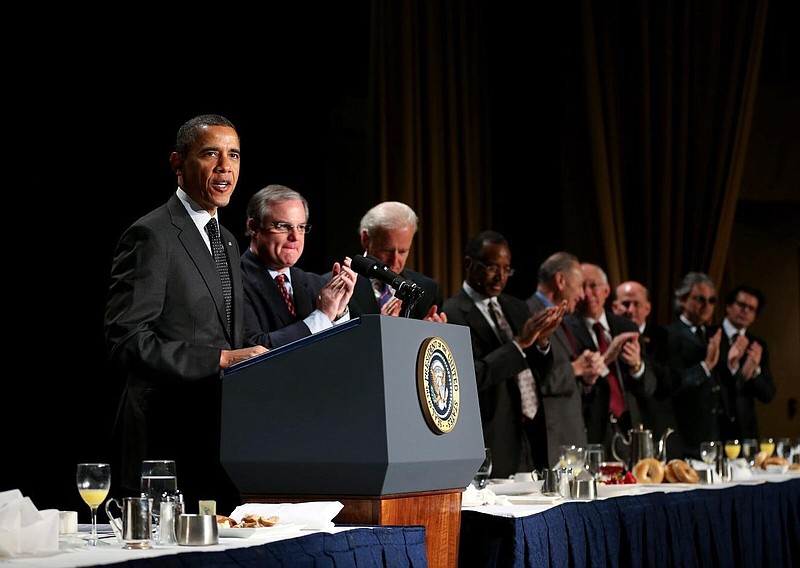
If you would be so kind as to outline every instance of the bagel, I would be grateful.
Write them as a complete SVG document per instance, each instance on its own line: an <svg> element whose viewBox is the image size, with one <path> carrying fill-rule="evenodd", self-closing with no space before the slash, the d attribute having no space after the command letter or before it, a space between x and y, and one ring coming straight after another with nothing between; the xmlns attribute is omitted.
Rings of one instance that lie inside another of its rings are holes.
<svg viewBox="0 0 800 568"><path fill-rule="evenodd" d="M767 458L763 463L762 466L765 470L767 465L771 465L788 466L788 460L782 457L776 456Z"/></svg>
<svg viewBox="0 0 800 568"><path fill-rule="evenodd" d="M633 473L639 483L661 483L664 478L664 467L659 460L652 458L645 458L636 463L633 469Z"/></svg>
<svg viewBox="0 0 800 568"><path fill-rule="evenodd" d="M754 462L754 467L762 467L764 462L770 457L769 453L765 451L759 451L756 455Z"/></svg>
<svg viewBox="0 0 800 568"><path fill-rule="evenodd" d="M699 482L699 476L696 471L683 460L679 459L673 459L668 463L668 467L670 467L677 481L677 482L694 484Z"/></svg>
<svg viewBox="0 0 800 568"><path fill-rule="evenodd" d="M671 462L666 464L665 464L664 468L665 472L665 482L672 483L677 483L678 480L673 470Z"/></svg>

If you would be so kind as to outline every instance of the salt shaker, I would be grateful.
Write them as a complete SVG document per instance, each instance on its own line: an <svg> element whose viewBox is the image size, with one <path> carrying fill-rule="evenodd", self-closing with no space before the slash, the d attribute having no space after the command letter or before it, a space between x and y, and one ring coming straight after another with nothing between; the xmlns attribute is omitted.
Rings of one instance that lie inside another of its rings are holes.
<svg viewBox="0 0 800 568"><path fill-rule="evenodd" d="M719 476L719 479L724 482L726 481L730 481L731 476L730 467L727 458L722 454L724 453L718 451L716 459L716 471Z"/></svg>
<svg viewBox="0 0 800 568"><path fill-rule="evenodd" d="M568 498L570 495L570 489L569 482L572 477L573 473L573 468L569 467L570 468L561 468L561 474L559 480L559 493L561 497Z"/></svg>
<svg viewBox="0 0 800 568"><path fill-rule="evenodd" d="M175 517L176 503L172 497L167 497L160 505L160 516L157 545L173 545L177 544L177 540L175 530Z"/></svg>
<svg viewBox="0 0 800 568"><path fill-rule="evenodd" d="M174 514L175 520L182 514L186 513L184 499L184 497L180 490L176 490L173 494L174 506Z"/></svg>

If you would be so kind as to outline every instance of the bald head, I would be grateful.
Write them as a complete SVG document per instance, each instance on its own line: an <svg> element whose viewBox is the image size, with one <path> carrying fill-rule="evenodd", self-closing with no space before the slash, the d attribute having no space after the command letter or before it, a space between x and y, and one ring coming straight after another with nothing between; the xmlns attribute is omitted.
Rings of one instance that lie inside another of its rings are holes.
<svg viewBox="0 0 800 568"><path fill-rule="evenodd" d="M649 294L647 288L640 283L635 281L625 281L617 286L615 292L615 298L612 304L612 309L615 314L622 316L627 317L633 321L641 328L644 324L651 311L651 305L649 299Z"/></svg>

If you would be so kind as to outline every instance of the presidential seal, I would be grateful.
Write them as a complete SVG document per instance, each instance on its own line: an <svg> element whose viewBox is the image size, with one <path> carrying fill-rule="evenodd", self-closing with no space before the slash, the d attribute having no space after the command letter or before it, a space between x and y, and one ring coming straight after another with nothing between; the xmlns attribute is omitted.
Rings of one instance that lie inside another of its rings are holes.
<svg viewBox="0 0 800 568"><path fill-rule="evenodd" d="M418 394L423 415L428 425L435 434L444 434L450 432L455 426L458 418L459 408L459 385L457 368L452 354L447 344L442 338L432 337L425 340L421 345L418 356L417 373Z"/></svg>

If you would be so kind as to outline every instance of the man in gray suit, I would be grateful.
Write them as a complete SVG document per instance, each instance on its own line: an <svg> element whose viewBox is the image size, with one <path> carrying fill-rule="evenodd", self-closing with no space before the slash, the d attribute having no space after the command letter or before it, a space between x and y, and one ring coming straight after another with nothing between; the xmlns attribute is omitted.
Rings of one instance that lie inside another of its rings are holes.
<svg viewBox="0 0 800 568"><path fill-rule="evenodd" d="M548 451L548 462L552 468L559 462L559 445L586 445L587 437L582 410L582 395L584 390L594 385L602 370L602 357L597 353L587 350L579 352L573 335L563 323L552 334L550 343L553 355L553 365L540 383L545 411ZM566 314L573 313L578 302L583 299L583 276L578 259L570 253L561 251L553 254L542 263L539 269L537 290L527 301L530 311L536 312L550 306L566 303Z"/></svg>
<svg viewBox="0 0 800 568"><path fill-rule="evenodd" d="M114 468L122 490L139 493L142 460L156 458L175 459L179 486L188 503L197 503L198 499L215 499L221 512L229 513L240 501L238 493L219 461L221 370L267 350L261 346L248 346L244 336L243 299L239 249L234 235L217 222L218 208L227 206L236 185L240 166L240 140L233 123L218 115L201 115L180 126L170 164L177 177L177 189L167 202L134 222L120 237L113 260L105 320L106 341L112 366L124 373L126 381L115 426L115 438L121 447L120 463ZM217 263L211 249L215 233L221 237L222 256Z"/></svg>

